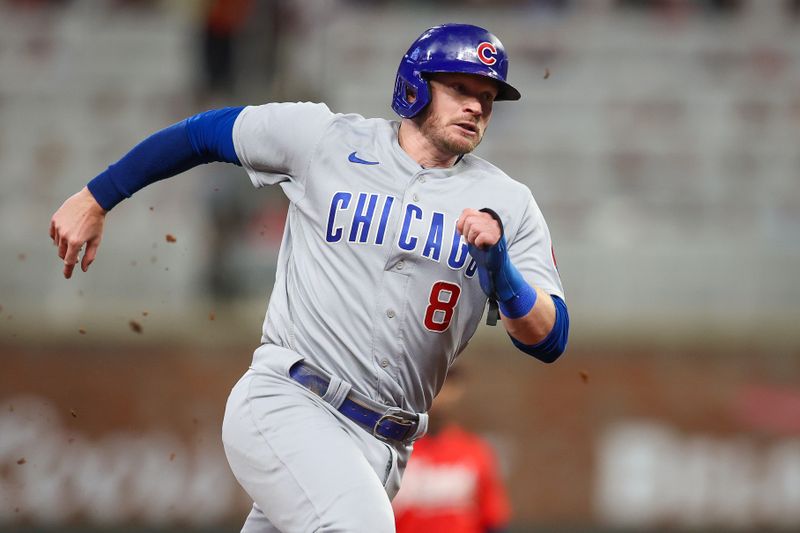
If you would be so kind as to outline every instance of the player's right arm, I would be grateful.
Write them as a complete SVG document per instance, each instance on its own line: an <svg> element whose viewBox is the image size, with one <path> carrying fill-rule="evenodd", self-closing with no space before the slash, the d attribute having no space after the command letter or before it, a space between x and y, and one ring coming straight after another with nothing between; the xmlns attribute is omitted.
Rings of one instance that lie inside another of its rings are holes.
<svg viewBox="0 0 800 533"><path fill-rule="evenodd" d="M85 272L95 258L102 238L105 216L114 206L140 189L156 181L170 177L201 164L214 161L227 162L240 165L233 143L233 126L243 107L237 107L208 111L191 117L156 133L141 142L121 159L92 180L80 191L66 200L51 218L50 237L58 248L58 255L64 262L64 277L70 278L77 262L80 251L86 244L86 249L81 262L81 268Z"/></svg>
<svg viewBox="0 0 800 533"><path fill-rule="evenodd" d="M81 191L67 200L52 217L50 234L64 262L64 277L70 278L82 246L88 245L81 264L84 272L94 259L102 236L104 215L117 204L149 184L175 175L201 164L217 161L244 166L255 186L289 182L294 186L283 188L291 198L302 195L304 184L304 169L334 115L325 105L308 103L271 103L259 106L235 107L204 112L173 125L152 135L140 143L121 159L95 178Z"/></svg>

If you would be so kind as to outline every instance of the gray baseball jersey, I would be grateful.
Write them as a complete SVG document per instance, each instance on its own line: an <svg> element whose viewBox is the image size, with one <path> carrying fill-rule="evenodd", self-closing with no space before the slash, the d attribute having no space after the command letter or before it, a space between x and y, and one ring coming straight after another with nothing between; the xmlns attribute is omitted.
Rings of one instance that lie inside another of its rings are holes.
<svg viewBox="0 0 800 533"><path fill-rule="evenodd" d="M352 384L356 389L378 401L417 412L427 411L451 364L475 332L487 303L466 244L456 230L456 222L463 209L489 207L501 215L512 261L528 282L563 298L563 291L552 253L551 238L544 219L529 189L479 157L467 155L451 168L422 168L398 145L399 122L333 113L324 104L298 103L275 103L245 108L235 122L233 136L237 155L256 187L279 184L291 201L274 286L264 323L262 342L286 347Z"/></svg>

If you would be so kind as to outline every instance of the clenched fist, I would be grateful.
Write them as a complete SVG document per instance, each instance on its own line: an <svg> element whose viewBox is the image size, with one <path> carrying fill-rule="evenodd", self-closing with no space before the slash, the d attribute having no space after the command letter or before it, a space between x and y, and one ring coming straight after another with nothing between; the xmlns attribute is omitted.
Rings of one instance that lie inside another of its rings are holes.
<svg viewBox="0 0 800 533"><path fill-rule="evenodd" d="M478 248L487 248L496 244L500 239L502 235L502 230L497 220L489 213L468 208L463 210L457 222L457 228L459 232L465 239L467 243Z"/></svg>

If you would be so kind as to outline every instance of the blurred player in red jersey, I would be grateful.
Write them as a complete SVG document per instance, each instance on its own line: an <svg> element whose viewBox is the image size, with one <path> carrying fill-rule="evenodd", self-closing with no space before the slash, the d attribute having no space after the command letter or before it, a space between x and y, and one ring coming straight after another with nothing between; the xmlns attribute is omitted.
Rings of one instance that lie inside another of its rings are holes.
<svg viewBox="0 0 800 533"><path fill-rule="evenodd" d="M492 449L483 440L459 427L453 420L464 393L464 377L460 369L451 367L445 384L436 398L430 413L429 431L426 436L415 442L413 452L405 473L400 491L393 502L398 533L498 533L506 530L511 512Z"/></svg>

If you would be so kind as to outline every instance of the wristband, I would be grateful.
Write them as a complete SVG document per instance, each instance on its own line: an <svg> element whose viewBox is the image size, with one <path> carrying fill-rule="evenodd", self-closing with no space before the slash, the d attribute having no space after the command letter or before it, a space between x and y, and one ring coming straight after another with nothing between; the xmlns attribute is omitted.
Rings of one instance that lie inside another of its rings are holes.
<svg viewBox="0 0 800 533"><path fill-rule="evenodd" d="M483 249L478 248L473 245L469 245L469 253L477 263L479 280L481 287L488 297L498 301L499 307L504 316L514 319L524 316L532 309L536 302L537 296L535 289L526 282L519 271L511 262L509 257L502 223L497 213L490 209L485 208L480 211L489 213L500 224L501 236L498 242L493 246Z"/></svg>

